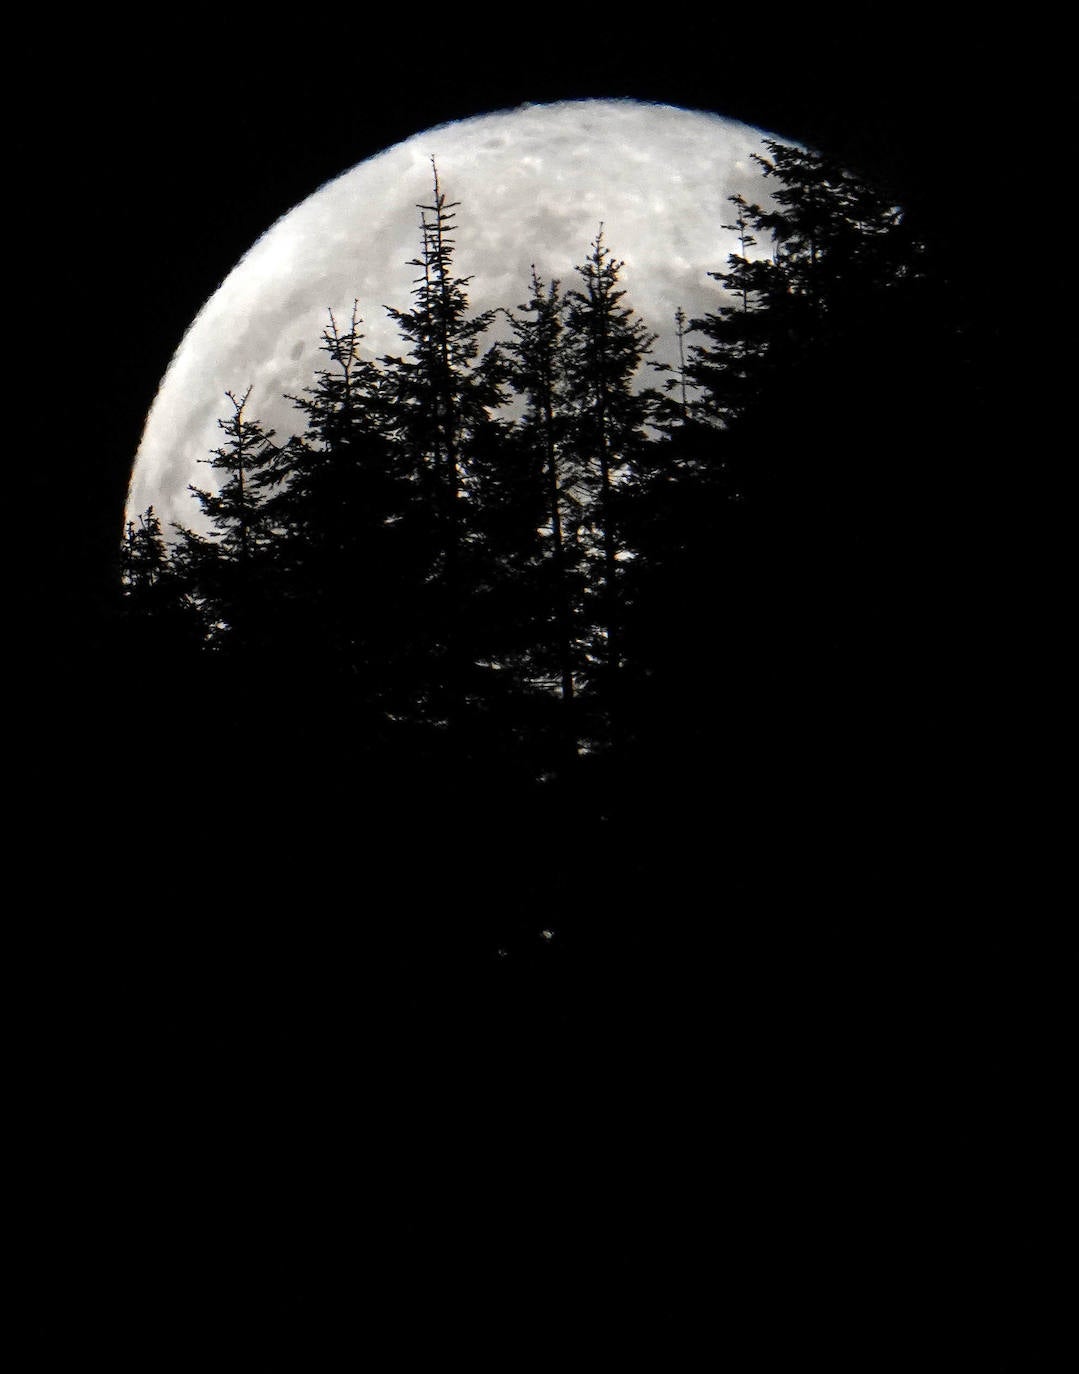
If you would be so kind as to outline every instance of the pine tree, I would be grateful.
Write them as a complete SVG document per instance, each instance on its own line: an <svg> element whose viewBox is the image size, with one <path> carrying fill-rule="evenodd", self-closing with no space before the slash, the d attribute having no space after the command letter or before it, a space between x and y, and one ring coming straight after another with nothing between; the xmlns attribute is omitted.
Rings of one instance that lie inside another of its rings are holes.
<svg viewBox="0 0 1079 1374"><path fill-rule="evenodd" d="M829 709L841 697L841 675L866 645L904 560L895 538L902 466L887 461L904 421L895 415L895 376L910 368L911 286L919 272L917 250L891 197L818 154L770 142L757 161L773 202L765 206L736 195L727 229L738 237L725 269L712 274L723 289L723 304L693 325L687 367L698 420L712 431L667 428L685 484L675 483L665 523L639 542L650 571L651 605L639 628L642 654L661 666L653 700L671 703L696 695L733 739L750 733L737 723ZM717 731L709 748L736 757ZM668 746L658 731L656 755ZM695 682L684 665L695 661ZM711 625L711 643L700 631Z"/></svg>
<svg viewBox="0 0 1079 1374"><path fill-rule="evenodd" d="M471 313L467 287L471 279L454 274L456 202L446 200L433 159L433 195L430 203L420 204L422 253L410 263L422 270L415 283L411 310L388 309L409 348L406 356L382 358L393 417L392 432L399 456L425 517L431 558L426 571L429 612L426 618L434 672L433 690L442 718L461 717L483 649L475 642L477 626L470 624L470 597L479 577L475 563L482 552L470 530L477 498L477 467L492 442L492 414L505 400L491 355L479 359L480 343L497 312Z"/></svg>
<svg viewBox="0 0 1079 1374"><path fill-rule="evenodd" d="M329 364L317 372L315 385L290 398L305 420L305 432L279 448L266 477L268 514L275 531L275 562L284 588L280 609L295 651L304 653L310 665L336 678L351 677L359 698L404 710L401 654L397 653L402 625L408 621L407 591L416 550L407 547L410 488L396 466L384 379L376 363L363 357L358 303L354 302L348 328L341 328L331 310L320 344Z"/></svg>
<svg viewBox="0 0 1079 1374"><path fill-rule="evenodd" d="M127 596L133 601L149 605L154 601L153 592L161 586L167 575L168 567L168 553L160 521L152 505L134 521L128 521L121 550L121 583Z"/></svg>
<svg viewBox="0 0 1079 1374"><path fill-rule="evenodd" d="M754 155L766 181L774 179L779 185L772 193L774 208L764 213L754 206L755 227L770 233L776 246L776 263L782 270L787 295L804 300L818 317L836 310L843 301L856 298L867 289L875 289L889 279L897 265L890 250L902 218L900 209L882 189L846 169L823 154L766 140L769 157Z"/></svg>
<svg viewBox="0 0 1079 1374"><path fill-rule="evenodd" d="M582 286L567 293L565 375L567 396L571 406L572 490L588 504L578 529L587 529L588 551L600 569L594 591L596 640L593 654L610 720L615 718L618 673L621 660L620 564L630 555L620 526L626 491L637 475L648 444L646 426L655 402L650 393L634 389L635 378L655 339L625 300L619 277L624 263L613 258L605 243L601 226L585 262L577 267Z"/></svg>
<svg viewBox="0 0 1079 1374"><path fill-rule="evenodd" d="M691 344L687 375L701 396L696 414L706 422L726 426L750 404L762 381L764 358L777 333L777 312L781 312L788 285L778 272L774 258L749 255L758 242L751 229L759 226L766 212L740 195L729 197L737 212L734 222L720 226L738 235L739 252L728 254L727 270L708 273L734 299L691 323L690 332L709 341Z"/></svg>
<svg viewBox="0 0 1079 1374"><path fill-rule="evenodd" d="M180 576L155 509L151 506L126 525L121 547L120 574L125 622L129 643L139 645L137 652L145 658L159 663L190 653L202 638L201 620Z"/></svg>
<svg viewBox="0 0 1079 1374"><path fill-rule="evenodd" d="M722 226L738 235L739 251L728 256L727 270L709 273L734 300L692 322L692 331L709 341L690 347L689 379L703 392L702 409L715 422L727 425L758 403L764 391L849 326L850 319L863 316L873 299L906 274L910 247L903 232L900 211L886 193L818 153L765 140L769 156L753 154L765 180L777 183L768 209L739 195L729 197L737 212L733 223ZM759 234L771 240L771 253L753 254Z"/></svg>
<svg viewBox="0 0 1079 1374"><path fill-rule="evenodd" d="M683 426L691 419L689 392L692 386L687 373L686 340L689 330L689 321L682 306L677 306L674 317L675 333L678 349L678 362L677 367L665 362L650 362L649 367L657 373L665 376L663 395L658 399L652 423L658 428L669 431L677 427Z"/></svg>
<svg viewBox="0 0 1079 1374"><path fill-rule="evenodd" d="M272 431L266 432L258 421L247 416L251 387L240 397L227 391L232 413L218 421L226 440L206 461L223 480L216 491L189 486L210 528L208 534L177 526L179 539L171 560L205 618L210 644L250 656L266 645L273 626L275 580L267 575L273 566L272 556L274 533L266 494L277 452Z"/></svg>
<svg viewBox="0 0 1079 1374"><path fill-rule="evenodd" d="M533 265L528 303L517 306L519 314L509 314L514 338L501 347L507 361L509 383L526 404L517 429L532 459L540 496L548 576L544 580L549 588L553 626L554 658L562 701L570 704L575 694L574 678L576 662L574 623L580 602L580 560L576 543L568 534L566 505L574 501L567 489L567 446L569 427L565 386L565 304L559 281L542 282Z"/></svg>

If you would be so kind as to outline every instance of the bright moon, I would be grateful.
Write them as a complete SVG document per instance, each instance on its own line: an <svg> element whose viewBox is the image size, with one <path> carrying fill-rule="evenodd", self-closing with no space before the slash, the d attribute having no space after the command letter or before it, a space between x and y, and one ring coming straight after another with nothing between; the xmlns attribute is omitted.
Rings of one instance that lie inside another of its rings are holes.
<svg viewBox="0 0 1079 1374"><path fill-rule="evenodd" d="M680 305L691 319L726 302L725 292L707 273L723 270L737 239L721 226L732 221L731 195L767 202L753 153L763 151L764 132L717 115L631 101L578 101L488 114L427 130L350 169L286 214L255 243L201 310L172 359L147 419L127 495L130 518L153 504L166 529L174 521L197 528L199 512L187 485L214 486L205 458L222 442L216 420L229 412L225 392L252 389L248 413L282 440L303 430L303 417L286 398L311 385L326 356L318 350L330 309L345 324L357 299L368 357L406 351L385 306L409 309L417 269L409 264L421 251L418 204L431 202L433 156L447 200L460 203L456 215L454 274L473 278L468 292L474 312L526 302L532 263L542 279L572 287L602 221L607 248L625 264L620 280L628 303L658 339L651 357L673 363L677 352L674 315Z"/></svg>

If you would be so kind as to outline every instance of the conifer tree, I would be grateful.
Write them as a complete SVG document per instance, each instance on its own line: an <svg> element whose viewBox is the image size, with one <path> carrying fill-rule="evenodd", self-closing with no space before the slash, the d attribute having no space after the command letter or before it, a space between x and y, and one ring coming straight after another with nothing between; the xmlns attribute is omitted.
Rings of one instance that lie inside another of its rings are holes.
<svg viewBox="0 0 1079 1374"><path fill-rule="evenodd" d="M777 328L777 317L769 313L769 307L780 311L787 285L779 276L774 259L748 255L758 242L751 229L759 226L766 212L740 195L729 197L737 212L734 222L720 226L737 234L739 250L728 255L726 271L709 272L709 276L721 283L729 298L713 312L692 321L690 332L709 340L691 345L687 374L692 385L703 395L697 411L703 420L722 425L730 423L750 402L763 377L761 364Z"/></svg>
<svg viewBox="0 0 1079 1374"><path fill-rule="evenodd" d="M568 422L564 357L565 339L564 326L565 304L559 281L543 282L532 267L529 301L510 316L513 338L501 347L507 362L509 383L526 405L517 429L531 453L540 490L544 536L550 573L544 580L550 590L557 674L562 701L569 703L574 696L575 646L574 620L579 608L580 553L567 527L566 505L575 500L566 489Z"/></svg>
<svg viewBox="0 0 1079 1374"><path fill-rule="evenodd" d="M878 293L903 276L909 248L901 229L901 213L884 192L816 152L765 140L769 156L753 154L764 179L776 183L770 208L746 201L742 195L729 197L737 212L733 223L722 226L738 235L739 251L728 256L727 270L709 273L733 299L692 323L692 330L709 341L691 346L690 380L703 391L703 410L716 422L726 425L757 404L763 392L834 335ZM771 253L751 253L759 245L758 234L771 241Z"/></svg>
<svg viewBox="0 0 1079 1374"><path fill-rule="evenodd" d="M421 213L422 254L408 264L422 269L414 284L412 310L388 309L409 347L408 358L386 358L398 432L432 496L441 528L442 556L450 578L460 552L461 518L457 503L468 496L469 446L476 433L488 421L488 407L497 407L503 398L492 372L476 362L481 339L495 318L495 310L472 315L467 290L472 278L456 276L454 266L457 202L448 202L433 161L433 202L417 206Z"/></svg>
<svg viewBox="0 0 1079 1374"><path fill-rule="evenodd" d="M189 486L210 528L208 534L177 526L179 541L171 557L174 566L206 620L209 643L249 655L265 644L273 623L273 584L267 573L273 568L271 555L274 533L266 495L277 451L272 434L247 414L251 387L239 397L227 391L232 413L218 421L226 440L206 461L223 478L217 491Z"/></svg>
<svg viewBox="0 0 1079 1374"><path fill-rule="evenodd" d="M155 589L159 588L167 575L168 555L160 520L152 505L134 521L128 521L121 550L121 583L127 596L133 601L150 604Z"/></svg>
<svg viewBox="0 0 1079 1374"><path fill-rule="evenodd" d="M884 284L896 267L889 247L901 222L901 210L882 189L846 169L824 154L765 140L770 156L754 155L765 179L779 183L772 193L774 208L765 211L752 207L753 226L772 235L786 295L804 302L818 317L836 310L842 301Z"/></svg>
<svg viewBox="0 0 1079 1374"><path fill-rule="evenodd" d="M201 639L201 623L197 611L180 578L165 539L160 519L151 505L134 520L127 521L121 547L120 568L126 626L140 646L140 653L159 660L190 651Z"/></svg>
<svg viewBox="0 0 1079 1374"><path fill-rule="evenodd" d="M331 310L320 345L329 362L316 373L315 385L290 398L305 420L305 432L279 448L266 475L268 512L275 531L275 559L282 582L281 612L295 646L327 673L352 676L363 699L400 702L390 682L401 665L393 645L408 614L405 592L414 551L406 550L409 504L408 485L395 466L384 380L376 363L363 357L358 303L354 302L348 327L341 327Z"/></svg>
<svg viewBox="0 0 1079 1374"><path fill-rule="evenodd" d="M655 402L650 392L635 390L634 381L655 339L625 300L619 277L624 263L614 258L605 244L602 225L585 262L577 267L582 285L567 293L566 325L568 334L565 362L566 393L572 408L571 439L577 489L583 491L589 507L586 520L592 544L591 553L600 570L595 588L596 642L592 655L600 673L607 711L615 712L616 683L621 656L620 565L629 553L620 527L625 491L639 469L648 441L645 427Z"/></svg>
<svg viewBox="0 0 1079 1374"><path fill-rule="evenodd" d="M480 343L497 312L472 313L467 290L471 279L454 274L456 202L446 200L433 159L433 195L430 203L420 204L422 251L410 264L419 268L410 311L387 308L409 348L405 356L382 358L397 453L425 514L431 557L425 576L429 595L428 631L435 664L434 687L443 715L460 715L481 647L474 643L476 626L469 624L470 596L477 582L476 556L483 553L470 531L477 498L475 470L492 441L492 413L505 401L491 356L479 358Z"/></svg>
<svg viewBox="0 0 1079 1374"><path fill-rule="evenodd" d="M725 269L711 274L724 290L720 306L693 324L687 371L699 421L713 428L670 434L689 482L674 488L670 519L644 547L654 600L642 632L655 663L681 663L695 627L711 622L719 630L711 650L699 641L693 650L709 673L696 687L711 696L716 719L762 712L800 679L803 702L810 695L808 663L823 685L847 646L861 642L883 580L879 569L897 502L880 458L891 442L883 417L894 402L891 380L905 333L905 285L918 271L918 254L889 195L816 153L771 142L757 161L772 201L766 206L735 195L728 229L738 237ZM689 678L668 668L661 700L685 698Z"/></svg>
<svg viewBox="0 0 1079 1374"><path fill-rule="evenodd" d="M678 349L678 366L663 362L650 362L649 367L658 373L665 376L664 393L657 402L653 422L657 427L668 429L686 424L690 417L689 391L691 387L687 373L686 338L689 331L689 322L683 307L678 305L674 314L675 333Z"/></svg>

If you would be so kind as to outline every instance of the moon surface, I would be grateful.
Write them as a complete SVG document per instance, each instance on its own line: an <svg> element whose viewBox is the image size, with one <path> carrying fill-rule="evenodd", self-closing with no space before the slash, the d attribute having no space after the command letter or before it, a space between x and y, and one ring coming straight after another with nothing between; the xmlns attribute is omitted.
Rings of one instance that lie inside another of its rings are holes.
<svg viewBox="0 0 1079 1374"><path fill-rule="evenodd" d="M454 274L472 278L468 293L475 312L526 302L532 263L543 280L560 279L567 290L579 284L575 266L584 261L602 222L606 245L623 266L624 300L658 337L651 358L672 363L678 355L673 314L680 305L691 319L726 302L726 292L707 274L726 268L727 255L737 249L729 197L738 193L764 204L768 199L753 152L763 152L763 131L713 114L627 100L561 102L487 114L429 129L361 163L322 187L276 222L242 258L190 325L159 387L135 458L127 505L129 519L153 505L166 528L175 522L199 529L202 518L187 485L213 488L214 475L205 461L221 441L217 420L230 412L225 393L252 389L248 413L283 439L304 429L302 414L285 397L311 385L326 360L319 347L330 308L343 324L358 300L367 357L402 353L406 347L385 307L410 308L421 244L419 204L431 204L433 156L446 199L457 202Z"/></svg>

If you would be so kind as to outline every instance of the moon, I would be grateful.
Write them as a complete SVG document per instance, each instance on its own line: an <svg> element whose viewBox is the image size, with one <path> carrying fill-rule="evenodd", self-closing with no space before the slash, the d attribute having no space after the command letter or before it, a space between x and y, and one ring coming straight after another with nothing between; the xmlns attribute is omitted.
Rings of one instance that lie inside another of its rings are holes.
<svg viewBox="0 0 1079 1374"><path fill-rule="evenodd" d="M303 430L303 417L287 398L310 386L325 357L318 349L330 309L347 320L357 300L369 357L405 351L386 307L409 308L421 246L418 205L431 202L433 157L443 191L456 208L455 274L472 278L468 293L475 312L525 302L531 270L570 289L602 223L607 248L621 262L625 300L657 337L652 360L673 362L678 354L673 315L680 306L691 319L724 303L725 292L708 274L723 269L736 246L729 197L739 193L762 204L768 200L753 153L762 151L766 132L715 114L629 100L595 100L533 105L473 117L424 131L351 168L284 215L247 252L194 319L167 369L145 423L128 490L127 518L153 505L163 524L199 528L199 510L187 487L215 485L205 460L221 440L217 420L229 412L225 392L252 390L248 413L283 439Z"/></svg>

